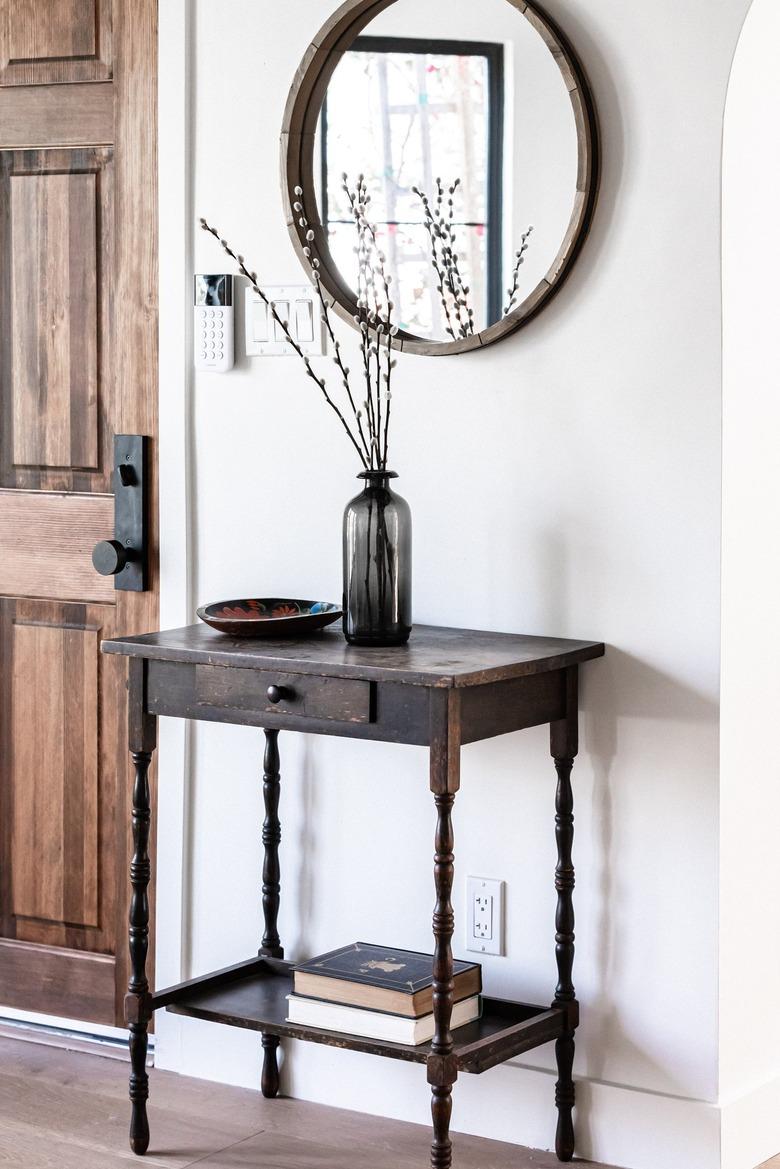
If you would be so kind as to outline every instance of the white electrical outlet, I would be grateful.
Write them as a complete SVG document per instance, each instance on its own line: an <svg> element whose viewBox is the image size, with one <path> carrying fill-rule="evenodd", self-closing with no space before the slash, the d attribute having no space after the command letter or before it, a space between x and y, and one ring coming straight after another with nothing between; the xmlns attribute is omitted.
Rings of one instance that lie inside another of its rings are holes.
<svg viewBox="0 0 780 1169"><path fill-rule="evenodd" d="M501 956L505 955L504 927L504 897L505 885L504 881L475 877L467 877L467 914L466 947L468 951Z"/></svg>

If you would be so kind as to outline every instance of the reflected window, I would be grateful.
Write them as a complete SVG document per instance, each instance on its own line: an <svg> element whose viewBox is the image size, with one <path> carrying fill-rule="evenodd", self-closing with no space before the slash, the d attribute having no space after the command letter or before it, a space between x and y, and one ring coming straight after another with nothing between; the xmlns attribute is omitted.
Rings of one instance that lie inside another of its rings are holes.
<svg viewBox="0 0 780 1169"><path fill-rule="evenodd" d="M448 186L461 179L454 203L456 245L479 329L502 316L502 192L504 124L504 47L494 43L365 36L357 39L352 49L344 54L329 85L321 121L321 211L334 257L342 273L356 273L354 223L342 185L342 175L347 172L352 187L359 173L364 173L371 197L370 218L376 224L395 284L397 321L401 328L424 338L444 335L443 312L430 259L430 245L416 186L434 200L438 177Z"/></svg>

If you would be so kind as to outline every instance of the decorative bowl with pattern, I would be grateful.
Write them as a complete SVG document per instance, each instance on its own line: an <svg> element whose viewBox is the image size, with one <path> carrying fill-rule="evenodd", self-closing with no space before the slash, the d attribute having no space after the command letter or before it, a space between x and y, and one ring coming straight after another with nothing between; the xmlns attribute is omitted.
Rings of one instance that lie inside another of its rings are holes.
<svg viewBox="0 0 780 1169"><path fill-rule="evenodd" d="M197 610L198 617L207 624L218 631L236 637L259 638L263 637L300 636L315 632L334 622L342 616L342 606L327 602L282 598L255 598L221 601L203 606Z"/></svg>

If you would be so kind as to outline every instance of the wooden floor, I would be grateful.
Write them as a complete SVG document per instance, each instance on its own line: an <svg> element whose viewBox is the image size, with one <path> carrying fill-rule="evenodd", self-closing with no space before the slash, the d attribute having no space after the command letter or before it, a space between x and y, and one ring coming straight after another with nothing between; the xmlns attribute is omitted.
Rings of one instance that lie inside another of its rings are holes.
<svg viewBox="0 0 780 1169"><path fill-rule="evenodd" d="M128 1169L129 1165L183 1169L197 1164L200 1169L367 1169L424 1169L428 1164L429 1132L424 1128L284 1099L265 1102L259 1093L216 1085L153 1069L150 1151L142 1161L132 1156L127 1145L128 1106L126 1097L128 1065L119 1060L72 1052L13 1039L0 1038L0 1166L4 1169ZM554 1155L464 1136L455 1136L457 1169L560 1169Z"/></svg>
<svg viewBox="0 0 780 1169"><path fill-rule="evenodd" d="M195 1165L202 1169L367 1169L426 1169L429 1134L427 1129L291 1100L264 1101L259 1093L216 1085L153 1069L153 1101L150 1111L152 1138L149 1154L143 1160L133 1157L127 1146L128 1107L126 1098L128 1063L0 1036L0 1166L4 1169L129 1169L130 1165L179 1169ZM455 1169L560 1169L554 1155L471 1137L455 1135ZM762 1169L780 1169L780 1156L767 1163ZM590 1162L578 1162L582 1168L603 1169Z"/></svg>

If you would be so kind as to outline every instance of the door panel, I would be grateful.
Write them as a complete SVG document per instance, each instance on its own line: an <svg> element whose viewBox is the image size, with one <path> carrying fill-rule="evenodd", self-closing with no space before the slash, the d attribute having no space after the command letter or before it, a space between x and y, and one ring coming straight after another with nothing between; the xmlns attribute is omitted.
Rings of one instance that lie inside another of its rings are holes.
<svg viewBox="0 0 780 1169"><path fill-rule="evenodd" d="M115 840L117 809L124 802L117 781L117 763L125 754L124 712L121 701L123 674L98 652L101 638L116 634L117 607L12 599L0 600L0 646L3 665L0 686L4 750L0 809L5 830L4 848L12 863L0 871L0 928L5 940L111 955L117 942L116 911L124 883L117 869Z"/></svg>
<svg viewBox="0 0 780 1169"><path fill-rule="evenodd" d="M84 144L109 145L113 140L114 107L114 86L109 83L65 85L41 85L30 87L0 87L0 148L33 149L54 142L61 146L80 146Z"/></svg>
<svg viewBox="0 0 780 1169"><path fill-rule="evenodd" d="M0 85L24 85L74 81L89 81L110 78L112 74L111 49L112 16L110 0L0 0Z"/></svg>
<svg viewBox="0 0 780 1169"><path fill-rule="evenodd" d="M118 965L114 957L87 954L77 951L0 940L0 984L3 988L3 1006L49 1014L60 1017L105 1024L113 1022L115 989Z"/></svg>
<svg viewBox="0 0 780 1169"><path fill-rule="evenodd" d="M113 537L113 500L107 496L81 496L0 489L0 582L0 595L59 598L65 600L102 601L114 605L116 595L112 579L97 575L92 565L91 554L96 542Z"/></svg>
<svg viewBox="0 0 780 1169"><path fill-rule="evenodd" d="M4 1006L101 1023L121 1023L126 980L130 768L127 748L125 671L118 659L100 656L101 639L157 627L156 502L157 333L156 146L156 0L0 0L0 1016ZM92 547L113 534L113 434L149 435L150 559L147 593L123 593L91 567Z"/></svg>
<svg viewBox="0 0 780 1169"><path fill-rule="evenodd" d="M10 909L20 936L25 936L25 920L36 924L36 933L51 926L80 930L99 927L98 896L98 664L99 642L96 628L14 619L11 631L12 682L11 693L13 759L10 771L13 829Z"/></svg>
<svg viewBox="0 0 780 1169"><path fill-rule="evenodd" d="M15 466L96 468L98 463L97 366L98 332L97 299L98 270L96 240L97 197L95 172L72 172L64 174L13 174L10 179L11 236L13 461Z"/></svg>
<svg viewBox="0 0 780 1169"><path fill-rule="evenodd" d="M111 350L111 311L113 192L113 151L97 150L0 151L0 327L8 340L0 357L3 375L3 425L0 437L0 485L37 488L52 490L103 491L110 490L113 429L100 424L115 417Z"/></svg>
<svg viewBox="0 0 780 1169"><path fill-rule="evenodd" d="M99 653L100 640L117 633L118 607L5 598L0 603L0 734L4 746L0 776L0 848L11 863L0 867L0 1004L103 1022L117 1022L116 1007L124 988L117 980L116 951L124 947L125 889L123 834L127 776L123 670ZM74 1007L62 1011L64 986L34 981L13 985L10 974L25 969L31 977L37 947L45 967L55 973L62 955L61 979L72 984ZM82 1013L91 970L99 991L89 1014ZM113 959L109 973L105 958ZM110 973L111 991L105 992Z"/></svg>

